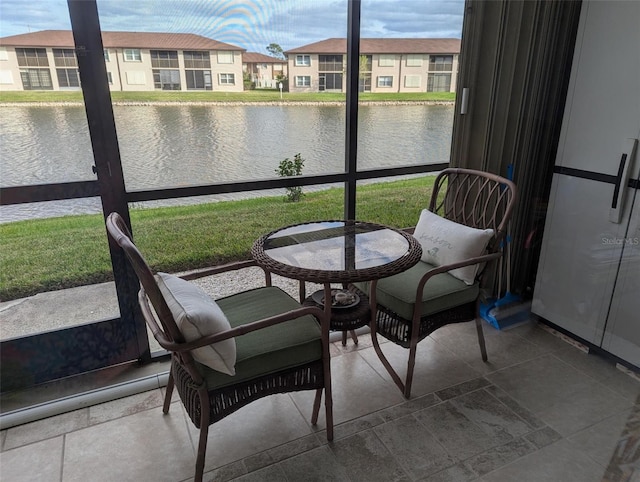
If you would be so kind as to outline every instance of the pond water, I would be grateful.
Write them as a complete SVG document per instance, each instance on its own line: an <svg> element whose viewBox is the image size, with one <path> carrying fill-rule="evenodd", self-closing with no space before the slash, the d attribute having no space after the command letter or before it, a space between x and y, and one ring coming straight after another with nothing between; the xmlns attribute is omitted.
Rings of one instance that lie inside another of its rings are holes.
<svg viewBox="0 0 640 482"><path fill-rule="evenodd" d="M261 105L208 106L198 105L153 105L149 106L113 106L126 186L128 191L273 178L280 161L300 153L305 161L303 174L335 173L344 171L345 106L318 105L265 106ZM11 186L89 180L95 179L92 169L93 159L84 106L35 106L13 107L2 106L0 110L0 184L4 187ZM365 169L448 162L454 111L450 105L362 105L359 109L358 139L358 168ZM0 207L0 222L72 214L101 212L99 199L80 199ZM281 193L281 191L253 193L242 193L186 199L158 201L151 204L168 205Z"/></svg>

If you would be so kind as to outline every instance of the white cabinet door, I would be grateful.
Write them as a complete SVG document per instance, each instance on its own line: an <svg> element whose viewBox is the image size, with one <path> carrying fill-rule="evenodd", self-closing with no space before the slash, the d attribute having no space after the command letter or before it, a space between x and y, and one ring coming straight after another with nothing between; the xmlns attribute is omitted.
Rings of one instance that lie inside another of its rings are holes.
<svg viewBox="0 0 640 482"><path fill-rule="evenodd" d="M552 185L549 210L547 216L532 306L533 313L596 345L600 345L618 270L622 249L621 244L607 243L607 239L618 239L626 235L627 223L611 223L608 218L611 198L610 184L555 173ZM624 214L628 216L631 204L627 198Z"/></svg>
<svg viewBox="0 0 640 482"><path fill-rule="evenodd" d="M621 151L624 139L637 137L640 124L640 1L615 0L611 1L589 1L583 2L569 87L557 157L555 165L614 176L618 173Z"/></svg>
<svg viewBox="0 0 640 482"><path fill-rule="evenodd" d="M640 194L636 194L636 199L628 232L626 237L607 240L624 246L621 263L605 331L602 348L640 368Z"/></svg>
<svg viewBox="0 0 640 482"><path fill-rule="evenodd" d="M532 307L533 312L574 334L623 358L630 357L640 366L637 349L640 344L640 288L639 246L624 246L631 233L638 230L640 195L625 182L616 182L621 165L627 166L631 178L637 179L640 162L638 154L633 165L632 140L640 137L640 1L588 1L583 3L555 168ZM634 197L639 199L635 202L634 222L630 222ZM611 215L614 203L621 212ZM616 198L616 192L624 194L625 198Z"/></svg>

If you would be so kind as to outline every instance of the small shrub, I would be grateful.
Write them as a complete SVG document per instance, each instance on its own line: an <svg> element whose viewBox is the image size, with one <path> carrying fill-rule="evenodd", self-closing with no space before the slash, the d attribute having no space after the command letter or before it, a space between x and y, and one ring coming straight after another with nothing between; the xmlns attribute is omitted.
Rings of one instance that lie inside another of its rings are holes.
<svg viewBox="0 0 640 482"><path fill-rule="evenodd" d="M302 158L300 153L297 153L292 160L288 158L280 161L278 169L274 171L282 177L291 176L298 176L302 174L302 169L304 165L304 159ZM286 196L285 200L289 202L298 202L304 195L301 186L295 186L286 188Z"/></svg>

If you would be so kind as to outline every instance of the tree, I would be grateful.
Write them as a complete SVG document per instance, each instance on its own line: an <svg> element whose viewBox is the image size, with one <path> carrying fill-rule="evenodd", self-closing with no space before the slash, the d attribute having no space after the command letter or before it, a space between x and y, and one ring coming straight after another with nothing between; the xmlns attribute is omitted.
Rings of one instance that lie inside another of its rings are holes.
<svg viewBox="0 0 640 482"><path fill-rule="evenodd" d="M282 47L279 44L275 43L270 43L266 48L267 51L273 56L280 59L284 59L285 58Z"/></svg>

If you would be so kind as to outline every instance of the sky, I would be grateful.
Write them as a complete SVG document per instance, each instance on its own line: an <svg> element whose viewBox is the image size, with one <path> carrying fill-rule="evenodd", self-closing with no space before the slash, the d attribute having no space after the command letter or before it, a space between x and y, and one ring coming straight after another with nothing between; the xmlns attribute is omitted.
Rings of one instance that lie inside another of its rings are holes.
<svg viewBox="0 0 640 482"><path fill-rule="evenodd" d="M239 46L250 51L266 53L266 45L278 43L285 51L331 37L346 37L347 13L347 0L97 0L101 30L122 31L192 33ZM390 38L461 38L464 0L362 0L361 37ZM0 37L51 29L71 29L66 0L0 0Z"/></svg>

